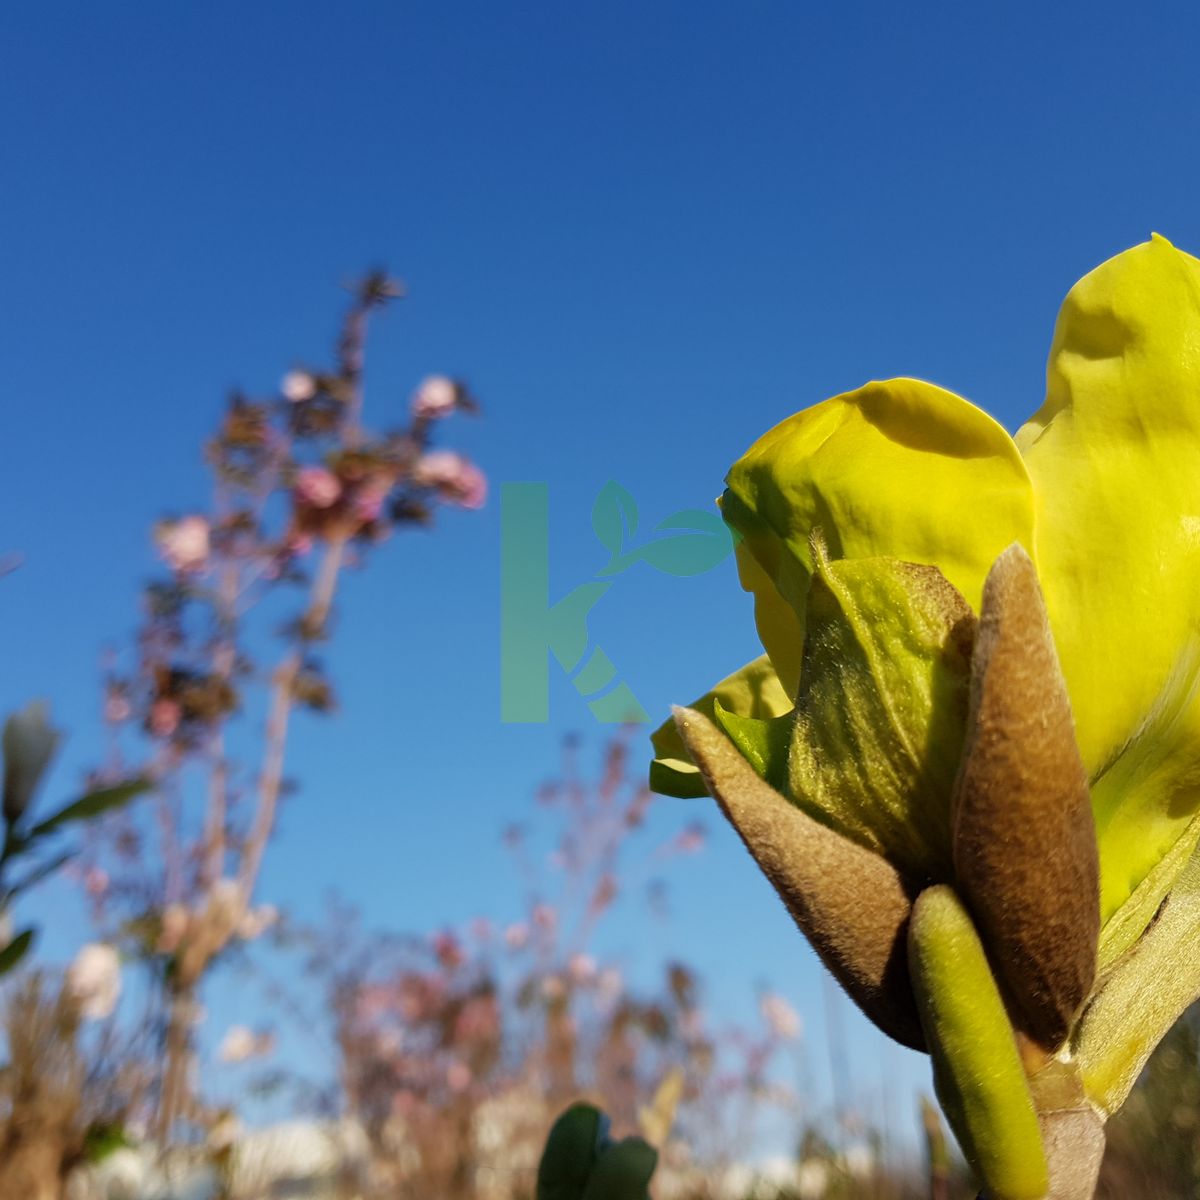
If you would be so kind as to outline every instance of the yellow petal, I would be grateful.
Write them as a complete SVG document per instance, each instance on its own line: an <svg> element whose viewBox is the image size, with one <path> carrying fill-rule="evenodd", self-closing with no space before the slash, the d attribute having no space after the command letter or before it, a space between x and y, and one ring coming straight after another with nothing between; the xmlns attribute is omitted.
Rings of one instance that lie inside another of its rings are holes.
<svg viewBox="0 0 1200 1200"><path fill-rule="evenodd" d="M784 691L789 696L796 696L801 670L804 627L802 615L783 598L771 577L743 542L739 541L734 549L742 588L755 597L755 621L759 638Z"/></svg>
<svg viewBox="0 0 1200 1200"><path fill-rule="evenodd" d="M926 382L903 378L869 384L792 416L761 437L730 471L722 506L725 517L744 540L739 555L743 586L755 593L759 633L785 687L794 695L798 675L807 593L813 568L808 535L819 528L834 559L887 556L938 568L974 609L978 608L984 579L994 559L1013 541L1033 546L1033 499L1028 473L1010 437L991 417L958 396Z"/></svg>
<svg viewBox="0 0 1200 1200"><path fill-rule="evenodd" d="M767 656L763 655L723 680L711 691L688 707L702 713L710 719L715 719L715 704L718 700L726 712L759 719L776 717L791 710L793 704L783 689ZM656 757L650 768L650 786L660 794L680 798L698 798L708 794L699 772L685 748L672 717L656 730L651 737Z"/></svg>
<svg viewBox="0 0 1200 1200"><path fill-rule="evenodd" d="M1103 918L1110 917L1181 836L1200 803L1200 699L1197 687L1200 635L1200 263L1157 237L1097 267L1070 291L1059 317L1048 368L1046 403L1017 436L1037 494L1036 554L1055 640L1071 699L1081 752L1093 782L1092 797L1100 850Z"/></svg>

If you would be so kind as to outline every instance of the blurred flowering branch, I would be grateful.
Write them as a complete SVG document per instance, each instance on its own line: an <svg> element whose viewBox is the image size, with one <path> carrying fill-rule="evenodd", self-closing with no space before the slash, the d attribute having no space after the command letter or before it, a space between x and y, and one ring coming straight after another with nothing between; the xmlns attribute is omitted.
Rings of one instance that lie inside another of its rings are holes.
<svg viewBox="0 0 1200 1200"><path fill-rule="evenodd" d="M734 1107L788 1106L791 1098L770 1081L781 1051L799 1038L799 1017L779 996L766 998L762 1030L712 1031L703 1011L701 981L685 962L669 961L649 985L629 979L629 965L603 952L603 924L621 904L651 920L664 911L665 870L704 848L705 830L694 823L663 836L648 819L653 797L628 771L628 738L622 734L605 746L595 771L581 763L578 741L568 738L558 774L536 790L537 820L506 827L502 841L515 862L522 892L521 915L504 922L500 905L458 928L405 935L367 935L351 914L337 909L328 928L311 933L308 999L325 997L332 1012L339 1088L327 1106L360 1122L370 1142L374 1178L366 1196L428 1195L450 1200L504 1200L530 1196L547 1127L556 1112L581 1095L603 1104L619 1134L636 1132L667 1148L668 1173L699 1178L722 1154L721 1118ZM666 1118L656 1100L665 1088L672 1094ZM234 1047L251 1045L240 1030Z"/></svg>
<svg viewBox="0 0 1200 1200"><path fill-rule="evenodd" d="M445 416L477 408L465 384L438 375L425 380L414 393L404 426L377 436L364 425L364 365L369 320L402 290L396 282L376 271L356 285L329 370L293 369L283 378L278 395L258 400L236 393L205 453L214 481L211 509L160 521L154 535L166 572L147 586L134 657L124 667L114 658L105 672L105 716L111 734L109 771L123 773L129 746L156 782L153 829L140 813L107 824L105 839L96 839L84 877L98 922L115 922L127 950L150 964L164 996L164 1060L156 1130L161 1141L171 1138L178 1120L200 1115L192 1101L191 1064L198 989L213 963L235 944L260 935L274 920L274 909L251 907L265 854L288 783L285 772L290 723L297 708L321 714L334 706L334 693L317 648L326 642L339 579L347 566L359 566L398 528L429 525L439 503L477 509L486 497L486 481L479 469L458 453L433 448L434 433ZM255 774L248 773L231 750L230 730L244 724L256 696L267 712ZM255 610L287 618L276 631L273 666L261 663L262 632L249 622Z"/></svg>

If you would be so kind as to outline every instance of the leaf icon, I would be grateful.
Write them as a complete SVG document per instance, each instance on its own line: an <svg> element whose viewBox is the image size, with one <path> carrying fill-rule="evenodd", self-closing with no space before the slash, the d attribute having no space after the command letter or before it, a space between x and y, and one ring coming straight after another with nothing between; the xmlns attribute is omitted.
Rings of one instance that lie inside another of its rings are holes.
<svg viewBox="0 0 1200 1200"><path fill-rule="evenodd" d="M614 559L620 556L626 537L634 537L638 526L637 506L632 495L618 483L611 480L606 483L597 496L592 512L592 527L597 537Z"/></svg>
<svg viewBox="0 0 1200 1200"><path fill-rule="evenodd" d="M724 537L731 545L732 531L719 514L699 509L686 509L666 517L655 526L656 531L675 529L684 529L707 533L711 535Z"/></svg>
<svg viewBox="0 0 1200 1200"><path fill-rule="evenodd" d="M701 574L715 567L732 552L733 540L729 529L718 515L701 510L684 510L666 518L656 526L656 530L683 530L688 531L656 539L633 551L630 556L638 558L664 573L683 577Z"/></svg>

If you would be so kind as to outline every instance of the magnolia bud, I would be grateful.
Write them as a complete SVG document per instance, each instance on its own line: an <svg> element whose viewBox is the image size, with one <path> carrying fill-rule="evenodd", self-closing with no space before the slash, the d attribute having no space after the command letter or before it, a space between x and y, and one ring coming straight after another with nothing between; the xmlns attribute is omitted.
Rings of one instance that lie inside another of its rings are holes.
<svg viewBox="0 0 1200 1200"><path fill-rule="evenodd" d="M1086 773L1076 742L1071 710L1032 561L1018 544L1001 553L986 580L973 660L968 734L956 789L954 813L954 855L958 882L986 943L992 963L1017 1007L1020 1027L1045 1048L1053 1051L1065 1041L1095 979L1100 922L1098 853Z"/></svg>
<svg viewBox="0 0 1200 1200"><path fill-rule="evenodd" d="M3 815L8 826L14 826L26 811L39 783L57 748L60 734L50 726L48 705L42 701L33 701L22 710L9 716L4 726L2 741L4 756Z"/></svg>

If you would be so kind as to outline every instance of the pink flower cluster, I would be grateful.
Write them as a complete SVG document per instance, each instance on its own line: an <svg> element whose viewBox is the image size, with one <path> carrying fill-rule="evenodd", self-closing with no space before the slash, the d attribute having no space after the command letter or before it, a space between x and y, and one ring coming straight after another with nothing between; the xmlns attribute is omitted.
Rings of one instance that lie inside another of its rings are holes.
<svg viewBox="0 0 1200 1200"><path fill-rule="evenodd" d="M447 502L469 509L480 509L486 501L488 489L486 477L480 469L463 456L453 451L433 451L422 456L414 469L413 480L419 486L432 488Z"/></svg>
<svg viewBox="0 0 1200 1200"><path fill-rule="evenodd" d="M463 393L461 386L445 376L432 376L425 379L414 393L411 402L411 410L414 417L425 420L440 419L449 415L459 406Z"/></svg>
<svg viewBox="0 0 1200 1200"><path fill-rule="evenodd" d="M210 551L210 524L204 516L192 515L177 520L162 522L156 530L156 540L161 556L171 569L180 573L196 573L204 570L208 562Z"/></svg>
<svg viewBox="0 0 1200 1200"><path fill-rule="evenodd" d="M342 497L342 484L336 475L325 467L311 466L303 469L297 475L294 494L298 503L317 509L326 509L332 507Z"/></svg>

